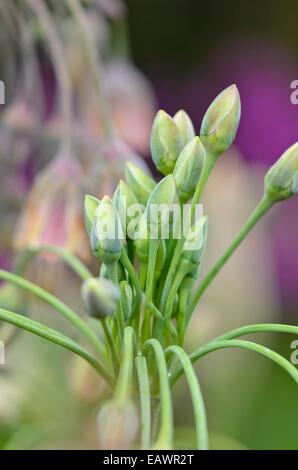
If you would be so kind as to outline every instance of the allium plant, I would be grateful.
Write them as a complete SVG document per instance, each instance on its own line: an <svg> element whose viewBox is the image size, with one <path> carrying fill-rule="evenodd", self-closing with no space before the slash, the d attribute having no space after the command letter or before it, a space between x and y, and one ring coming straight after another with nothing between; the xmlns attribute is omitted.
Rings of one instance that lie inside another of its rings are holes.
<svg viewBox="0 0 298 470"><path fill-rule="evenodd" d="M173 118L163 111L159 111L152 127L151 146L153 162L164 176L158 184L143 170L127 162L125 181L120 181L112 199L106 196L101 200L87 195L85 199L85 223L94 255L101 264L99 277L94 277L80 261L61 248L46 246L23 253L15 266L15 273L0 271L0 278L30 292L53 307L73 324L81 336L76 340L17 313L0 308L0 319L68 349L82 357L107 381L111 397L101 406L97 421L102 447L135 447L161 449L173 449L174 424L173 420L172 389L179 378L184 375L187 381L192 402L196 433L197 449L208 449L208 433L205 407L199 381L193 366L200 358L214 351L226 348L239 348L253 351L275 362L298 383L298 371L287 359L260 344L239 338L258 332L281 332L298 334L298 327L280 324L255 324L232 330L210 341L189 354L184 348L185 333L190 320L203 294L214 278L257 222L276 203L292 196L298 191L298 142L289 148L265 175L264 196L227 249L204 278L197 283L207 240L207 216L198 216L197 206L200 202L210 174L218 158L234 142L240 118L240 100L237 88L233 85L222 92L212 103L204 116L199 137L195 135L194 127L188 115L180 110ZM21 277L24 268L30 259L43 251L52 252L61 257L82 279L82 296L87 316L82 317L51 294Z"/></svg>

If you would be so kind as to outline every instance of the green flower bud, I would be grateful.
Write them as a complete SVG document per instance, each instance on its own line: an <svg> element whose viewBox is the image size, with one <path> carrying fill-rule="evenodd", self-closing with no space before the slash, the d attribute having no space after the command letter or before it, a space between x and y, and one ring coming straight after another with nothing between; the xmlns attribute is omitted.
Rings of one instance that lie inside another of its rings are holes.
<svg viewBox="0 0 298 470"><path fill-rule="evenodd" d="M138 201L140 203L146 206L149 197L156 184L156 182L147 174L141 169L130 162L127 162L125 169L125 177L126 181L130 188L132 190Z"/></svg>
<svg viewBox="0 0 298 470"><path fill-rule="evenodd" d="M206 246L208 231L208 220L207 216L203 216L196 223L192 228L187 237L184 245L184 249L182 254L181 259L189 263L195 268L199 264L201 263L205 250Z"/></svg>
<svg viewBox="0 0 298 470"><path fill-rule="evenodd" d="M85 195L84 204L84 215L85 225L88 235L90 236L91 231L96 217L96 212L98 207L100 203L100 200L90 195Z"/></svg>
<svg viewBox="0 0 298 470"><path fill-rule="evenodd" d="M132 289L128 282L123 280L120 284L121 298L121 305L125 322L130 316L132 311L133 301L133 294Z"/></svg>
<svg viewBox="0 0 298 470"><path fill-rule="evenodd" d="M206 155L205 149L199 137L195 137L185 146L179 156L174 169L173 175L175 179L180 200L184 203L188 201L193 195L196 189L203 167Z"/></svg>
<svg viewBox="0 0 298 470"><path fill-rule="evenodd" d="M146 209L147 221L149 227L151 224L160 225L165 222L165 218L169 219L169 214L167 209L164 214L162 206L170 208L173 204L177 202L177 196L176 185L175 180L172 174L163 178L156 186L152 192L149 198Z"/></svg>
<svg viewBox="0 0 298 470"><path fill-rule="evenodd" d="M177 126L180 132L180 134L182 141L183 147L195 137L195 130L192 122L188 114L183 110L179 110L174 116L173 119Z"/></svg>
<svg viewBox="0 0 298 470"><path fill-rule="evenodd" d="M164 111L160 110L157 114L153 124L151 135L151 148L152 158L158 170L165 175L172 173L177 159L183 147L182 140L178 127L173 119Z"/></svg>
<svg viewBox="0 0 298 470"><path fill-rule="evenodd" d="M89 315L96 318L101 319L114 314L118 303L120 299L120 294L118 286L117 286L109 280L96 278L90 278L83 282L81 293L85 308Z"/></svg>
<svg viewBox="0 0 298 470"><path fill-rule="evenodd" d="M275 202L286 199L298 192L298 141L288 149L284 153L268 171L265 177L265 192L269 198Z"/></svg>
<svg viewBox="0 0 298 470"><path fill-rule="evenodd" d="M112 263L119 259L123 248L123 232L120 219L112 201L108 196L105 196L99 205L97 211L95 223L93 225L90 238L91 242L91 246L95 256L100 257L105 264Z"/></svg>
<svg viewBox="0 0 298 470"><path fill-rule="evenodd" d="M118 213L120 218L123 230L126 234L128 223L134 218L129 216L128 210L130 206L139 204L136 197L128 185L121 179L113 196L113 202Z"/></svg>
<svg viewBox="0 0 298 470"><path fill-rule="evenodd" d="M235 138L240 119L241 111L241 106L239 93L236 85L232 85L220 93L210 105L202 121L200 136L203 143L209 153L217 157L225 151L231 145Z"/></svg>

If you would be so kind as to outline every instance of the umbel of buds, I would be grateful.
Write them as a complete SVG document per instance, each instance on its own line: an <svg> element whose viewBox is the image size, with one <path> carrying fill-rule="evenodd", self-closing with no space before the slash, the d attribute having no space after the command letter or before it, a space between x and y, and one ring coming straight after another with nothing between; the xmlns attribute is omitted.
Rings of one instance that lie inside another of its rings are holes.
<svg viewBox="0 0 298 470"><path fill-rule="evenodd" d="M177 159L182 149L183 145L179 129L173 118L171 118L164 110L160 110L157 115L153 124L151 135L151 148L152 158L158 170L165 175L172 173Z"/></svg>
<svg viewBox="0 0 298 470"><path fill-rule="evenodd" d="M118 303L120 299L120 295L119 288L112 282L106 279L100 278L88 278L83 284L81 293L85 308L89 315L95 318L102 319L106 317L114 314Z"/></svg>
<svg viewBox="0 0 298 470"><path fill-rule="evenodd" d="M271 168L270 168L265 177L265 193L268 198L274 202L286 199L298 192L298 141L288 149L284 153Z"/></svg>
<svg viewBox="0 0 298 470"><path fill-rule="evenodd" d="M200 132L201 139L208 153L209 153L216 157L223 153L234 141L237 131L241 114L241 106L239 93L237 88L235 85L231 85L220 93L210 105L203 119Z"/></svg>

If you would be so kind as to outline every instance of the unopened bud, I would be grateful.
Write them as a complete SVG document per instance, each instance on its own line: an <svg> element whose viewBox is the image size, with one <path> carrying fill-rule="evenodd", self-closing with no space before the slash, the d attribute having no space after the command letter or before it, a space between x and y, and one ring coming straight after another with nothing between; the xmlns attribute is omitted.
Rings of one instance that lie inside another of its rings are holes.
<svg viewBox="0 0 298 470"><path fill-rule="evenodd" d="M184 250L182 254L182 259L191 263L194 267L198 265L202 260L205 251L207 239L208 231L208 220L207 216L203 216L195 223L188 235L184 244Z"/></svg>
<svg viewBox="0 0 298 470"><path fill-rule="evenodd" d="M100 200L90 195L85 195L84 206L84 214L85 226L89 237L94 223L95 222L96 214L97 209L100 203Z"/></svg>
<svg viewBox="0 0 298 470"><path fill-rule="evenodd" d="M100 257L105 264L112 263L119 259L123 248L123 239L124 237L120 219L112 201L108 196L105 196L99 205L96 214L96 220L92 228L90 239L91 239L91 246L95 256Z"/></svg>
<svg viewBox="0 0 298 470"><path fill-rule="evenodd" d="M216 157L223 153L231 145L235 138L239 123L241 114L241 106L239 93L237 88L235 85L231 85L220 93L210 105L202 121L200 136L203 143L208 152Z"/></svg>
<svg viewBox="0 0 298 470"><path fill-rule="evenodd" d="M182 141L183 147L195 137L195 130L192 122L188 114L183 110L179 110L174 116L173 118L180 132L180 134Z"/></svg>
<svg viewBox="0 0 298 470"><path fill-rule="evenodd" d="M118 303L120 299L120 294L118 286L106 279L100 278L90 278L83 282L81 293L82 297L86 310L90 316L100 319L103 319L109 315L113 315L116 309Z"/></svg>
<svg viewBox="0 0 298 470"><path fill-rule="evenodd" d="M203 167L206 155L205 149L199 137L195 137L184 147L176 163L173 174L175 180L180 200L184 203L191 199L196 189Z"/></svg>
<svg viewBox="0 0 298 470"><path fill-rule="evenodd" d="M132 190L138 201L140 203L146 206L149 197L156 184L156 182L147 174L141 169L135 165L127 161L125 169L125 177L126 181L130 188Z"/></svg>
<svg viewBox="0 0 298 470"><path fill-rule="evenodd" d="M122 227L125 233L127 232L127 224L134 218L129 216L129 210L128 212L129 207L139 204L138 203L137 199L133 192L127 184L121 179L113 196L113 201L116 209L119 215L121 221Z"/></svg>
<svg viewBox="0 0 298 470"><path fill-rule="evenodd" d="M179 129L174 120L164 110L160 110L157 114L153 124L151 135L151 148L152 158L158 170L165 175L172 173L177 159L183 147L182 140Z"/></svg>
<svg viewBox="0 0 298 470"><path fill-rule="evenodd" d="M297 142L284 152L284 153L268 171L265 177L265 192L269 198L275 202L286 199L298 192L298 144Z"/></svg>

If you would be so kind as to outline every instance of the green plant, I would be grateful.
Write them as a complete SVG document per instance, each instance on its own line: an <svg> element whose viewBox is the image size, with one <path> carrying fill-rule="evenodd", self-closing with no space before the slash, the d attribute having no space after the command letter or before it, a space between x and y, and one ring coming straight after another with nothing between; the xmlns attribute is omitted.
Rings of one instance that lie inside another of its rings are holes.
<svg viewBox="0 0 298 470"><path fill-rule="evenodd" d="M160 171L166 175L158 184L146 173L131 164L127 163L126 182L121 181L115 192L113 200L106 196L101 201L91 196L85 197L85 222L94 254L102 263L99 277L95 278L79 260L65 251L54 246L43 246L38 249L26 251L18 260L14 273L0 271L0 278L30 292L50 305L71 322L91 349L83 347L76 341L31 319L0 308L0 319L51 341L81 356L104 377L110 387L111 399L103 405L98 417L98 424L104 443L117 444L119 438L124 446L139 445L143 448L172 448L174 427L171 389L180 376L185 375L189 388L193 406L197 449L208 449L208 436L206 414L199 382L192 364L210 352L225 348L240 348L256 352L277 363L298 383L298 371L288 360L268 348L256 343L238 338L257 332L281 332L298 334L298 327L279 324L257 324L236 329L214 339L190 354L183 347L186 328L193 313L205 290L258 220L277 202L288 198L298 191L298 144L293 144L267 173L265 180L264 196L226 251L200 283L198 288L193 288L199 272L207 241L207 217L198 218L196 209L216 160L234 141L240 117L240 100L237 88L233 85L225 90L216 98L207 111L202 124L200 137L196 137L191 120L183 110L172 118L163 111L158 113L152 129L151 146L153 160ZM21 277L27 262L42 251L50 251L61 257L82 279L82 296L87 314L95 319L91 326L87 316L83 318L51 294ZM138 414L136 410L137 401L140 405L141 435L137 437ZM180 214L189 200L187 218L175 217L175 210Z"/></svg>

